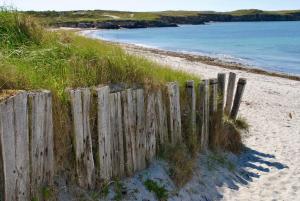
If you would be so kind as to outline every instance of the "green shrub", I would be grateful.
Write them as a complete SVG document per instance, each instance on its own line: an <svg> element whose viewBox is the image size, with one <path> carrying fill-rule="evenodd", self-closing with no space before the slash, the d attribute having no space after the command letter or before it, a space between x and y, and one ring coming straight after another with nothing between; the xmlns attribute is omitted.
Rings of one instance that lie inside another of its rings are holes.
<svg viewBox="0 0 300 201"><path fill-rule="evenodd" d="M155 181L149 179L145 181L144 184L149 191L155 193L156 197L161 201L167 200L168 196L168 192L165 188L161 186Z"/></svg>

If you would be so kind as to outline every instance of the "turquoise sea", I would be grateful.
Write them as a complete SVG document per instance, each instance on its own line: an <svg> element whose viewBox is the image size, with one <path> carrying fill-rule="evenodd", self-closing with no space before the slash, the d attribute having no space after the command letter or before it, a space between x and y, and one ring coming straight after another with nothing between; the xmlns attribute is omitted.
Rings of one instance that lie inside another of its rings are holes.
<svg viewBox="0 0 300 201"><path fill-rule="evenodd" d="M125 29L119 30L101 30L90 33L90 36L106 40L130 43L167 50L191 53L210 56L232 61L243 63L268 70L293 74L300 74L300 22L229 22L225 23L212 23L205 25L181 25L180 27L170 28Z"/></svg>

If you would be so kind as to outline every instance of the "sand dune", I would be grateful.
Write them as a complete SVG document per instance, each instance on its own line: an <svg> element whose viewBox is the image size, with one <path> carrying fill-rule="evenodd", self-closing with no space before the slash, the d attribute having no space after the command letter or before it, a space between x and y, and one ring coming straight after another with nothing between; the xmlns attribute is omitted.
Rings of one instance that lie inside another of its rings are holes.
<svg viewBox="0 0 300 201"><path fill-rule="evenodd" d="M175 69L186 71L207 78L216 77L217 73L228 73L231 71L237 73L238 77L245 77L248 81L243 101L241 107L240 115L245 116L251 126L249 132L244 138L244 142L247 147L247 151L238 157L232 156L227 157L236 164L235 171L231 171L226 168L219 167L216 171L212 171L203 163L206 159L199 160L199 167L195 174L194 178L182 189L178 192L178 196L171 197L170 200L226 200L231 201L236 200L240 201L253 200L280 200L289 201L300 200L300 82L287 79L258 74L250 73L246 71L230 70L215 66L205 64L198 62L190 62L185 59L166 55L160 55L147 51L146 49L134 48L126 46L127 50L131 53L145 56L157 62L168 65ZM151 176L151 167L149 173Z"/></svg>

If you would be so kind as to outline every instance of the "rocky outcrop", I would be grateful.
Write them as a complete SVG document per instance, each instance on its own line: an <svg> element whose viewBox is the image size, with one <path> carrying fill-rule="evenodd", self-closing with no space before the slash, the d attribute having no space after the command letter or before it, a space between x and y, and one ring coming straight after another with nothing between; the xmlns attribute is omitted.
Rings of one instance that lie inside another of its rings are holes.
<svg viewBox="0 0 300 201"><path fill-rule="evenodd" d="M129 29L138 28L157 27L175 27L178 25L177 24L164 21L160 20L153 20L149 21L143 20L139 21L131 20L110 20L112 21L92 22L79 22L81 23L75 22L69 22L59 23L54 26L61 27L84 28L89 28L108 29L116 29L125 28Z"/></svg>
<svg viewBox="0 0 300 201"><path fill-rule="evenodd" d="M281 14L270 14L260 13L248 15L239 15L223 14L213 13L211 14L200 14L196 16L161 16L161 20L165 22L171 23L182 24L202 24L208 22L214 21L215 22L233 22L254 21L300 21L300 13L280 15Z"/></svg>
<svg viewBox="0 0 300 201"><path fill-rule="evenodd" d="M131 29L136 28L159 27L175 27L179 24L194 24L192 25L204 24L211 21L218 22L232 22L255 21L300 21L300 13L286 14L257 13L244 15L237 15L222 13L211 13L203 14L204 13L192 16L171 16L163 15L157 20L113 20L97 22L68 22L58 23L54 26L61 27L86 28L112 29L117 29L124 28Z"/></svg>

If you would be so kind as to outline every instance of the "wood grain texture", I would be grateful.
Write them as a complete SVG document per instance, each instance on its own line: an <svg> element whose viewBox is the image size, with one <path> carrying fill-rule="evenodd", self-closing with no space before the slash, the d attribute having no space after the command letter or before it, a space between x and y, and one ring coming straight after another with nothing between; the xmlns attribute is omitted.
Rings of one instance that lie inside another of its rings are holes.
<svg viewBox="0 0 300 201"><path fill-rule="evenodd" d="M174 145L178 142L182 140L181 120L180 101L179 87L177 83L168 83L167 85L168 99L168 120L169 118L168 124L169 122L168 126L169 134L171 143Z"/></svg>
<svg viewBox="0 0 300 201"><path fill-rule="evenodd" d="M109 95L110 101L110 121L111 125L112 145L112 154L113 152L112 159L112 176L121 178L125 176L124 155L123 131L122 118L121 97L121 92L116 92L118 93L113 93Z"/></svg>
<svg viewBox="0 0 300 201"><path fill-rule="evenodd" d="M112 151L112 144L113 136L111 131L110 112L110 106L109 91L110 91L108 86L104 86L96 89L97 95L98 111L97 120L98 118L97 126L98 140L98 144L97 146L99 159L100 176L101 180L108 181L112 178L112 166L113 168L112 159L113 154Z"/></svg>
<svg viewBox="0 0 300 201"><path fill-rule="evenodd" d="M168 142L168 131L167 116L165 103L164 103L161 90L159 90L156 92L155 99L155 105L157 120L157 150L158 150L165 145L164 144Z"/></svg>
<svg viewBox="0 0 300 201"><path fill-rule="evenodd" d="M226 99L225 108L224 110L226 115L229 115L230 113L233 101L234 93L236 78L236 74L232 72L230 72L228 80L227 91Z"/></svg>
<svg viewBox="0 0 300 201"><path fill-rule="evenodd" d="M70 95L72 109L73 127L73 141L75 150L77 179L78 185L84 188L94 188L94 178L95 172L94 161L92 151L92 144L90 126L89 120L90 108L90 89L75 89L69 91Z"/></svg>
<svg viewBox="0 0 300 201"><path fill-rule="evenodd" d="M195 135L196 133L196 100L195 85L193 80L191 80L186 82L186 103L186 123L188 130L188 135Z"/></svg>
<svg viewBox="0 0 300 201"><path fill-rule="evenodd" d="M217 92L217 79L210 79L210 96L209 101L210 99L209 108L209 118L210 116L209 123L210 127L209 128L209 143L211 146L211 148L215 148L216 144L217 128L216 124L217 110L218 95Z"/></svg>
<svg viewBox="0 0 300 201"><path fill-rule="evenodd" d="M125 165L126 175L129 176L133 175L134 172L133 151L132 149L135 143L133 140L135 133L135 129L134 131L135 126L133 120L133 114L134 108L133 110L132 93L132 89L128 89L126 90L121 92L123 111L122 115L123 119L124 137L124 151Z"/></svg>
<svg viewBox="0 0 300 201"><path fill-rule="evenodd" d="M146 124L145 119L145 107L144 90L142 89L137 89L136 94L136 104L137 108L136 109L137 120L136 125L136 141L137 161L137 170L142 170L146 168L146 133L145 126Z"/></svg>
<svg viewBox="0 0 300 201"><path fill-rule="evenodd" d="M147 101L146 120L146 159L148 164L152 162L156 154L156 139L157 125L157 121L155 109L155 93L151 92L150 92L147 97Z"/></svg>
<svg viewBox="0 0 300 201"><path fill-rule="evenodd" d="M199 85L199 114L200 124L199 126L201 150L203 151L207 151L209 142L209 80L202 80L202 81Z"/></svg>
<svg viewBox="0 0 300 201"><path fill-rule="evenodd" d="M237 116L242 99L245 88L247 82L246 79L242 78L240 78L237 85L237 88L233 104L232 109L230 114L230 118L234 119L234 121L237 117Z"/></svg>
<svg viewBox="0 0 300 201"><path fill-rule="evenodd" d="M1 148L0 152L2 161L1 162L2 167L4 183L3 188L4 186L4 200L19 201L30 200L30 179L29 174L30 170L29 161L29 143L28 120L27 99L27 95L25 91L7 99L0 103L0 138Z"/></svg>
<svg viewBox="0 0 300 201"><path fill-rule="evenodd" d="M54 150L53 131L52 106L52 99L50 91L38 91L29 93L30 121L30 146L31 154L30 152L31 174L31 197L37 197L42 200L42 196L40 193L40 189L44 186L53 185L54 167L54 155L53 148Z"/></svg>

